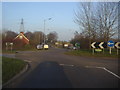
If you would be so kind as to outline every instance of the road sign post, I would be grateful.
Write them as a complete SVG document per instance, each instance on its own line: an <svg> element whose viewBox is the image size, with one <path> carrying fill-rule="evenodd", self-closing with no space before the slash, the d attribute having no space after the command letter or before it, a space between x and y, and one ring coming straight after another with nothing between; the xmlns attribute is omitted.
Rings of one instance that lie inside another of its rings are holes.
<svg viewBox="0 0 120 90"><path fill-rule="evenodd" d="M13 43L10 43L11 47L11 52L13 48L12 49Z"/></svg>
<svg viewBox="0 0 120 90"><path fill-rule="evenodd" d="M94 50L96 47L95 46L96 42L93 42L91 45L91 47L93 48L92 51L93 56L94 54Z"/></svg>
<svg viewBox="0 0 120 90"><path fill-rule="evenodd" d="M99 45L100 48L103 49L103 54L104 52L104 45L103 47L104 42L101 42Z"/></svg>
<svg viewBox="0 0 120 90"><path fill-rule="evenodd" d="M109 49L109 53L111 54L111 46Z"/></svg>
<svg viewBox="0 0 120 90"><path fill-rule="evenodd" d="M92 50L92 54L94 55L94 47Z"/></svg>
<svg viewBox="0 0 120 90"><path fill-rule="evenodd" d="M119 53L119 49L117 49L117 56Z"/></svg>
<svg viewBox="0 0 120 90"><path fill-rule="evenodd" d="M104 55L104 47L102 50L102 51Z"/></svg>
<svg viewBox="0 0 120 90"><path fill-rule="evenodd" d="M112 41L108 41L107 46L108 44L109 50L110 55L112 52L112 47L114 46L114 42Z"/></svg>
<svg viewBox="0 0 120 90"><path fill-rule="evenodd" d="M119 54L120 44L120 42L117 42L115 45L115 46L117 49L117 56Z"/></svg>
<svg viewBox="0 0 120 90"><path fill-rule="evenodd" d="M6 52L8 49L8 43L6 41Z"/></svg>

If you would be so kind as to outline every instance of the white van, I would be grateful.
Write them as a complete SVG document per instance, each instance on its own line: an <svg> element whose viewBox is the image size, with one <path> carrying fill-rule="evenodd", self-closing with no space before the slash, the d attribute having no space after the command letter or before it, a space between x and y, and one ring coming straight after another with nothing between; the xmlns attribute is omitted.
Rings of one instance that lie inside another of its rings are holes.
<svg viewBox="0 0 120 90"><path fill-rule="evenodd" d="M49 47L46 43L44 46L45 51L46 49L47 51Z"/></svg>

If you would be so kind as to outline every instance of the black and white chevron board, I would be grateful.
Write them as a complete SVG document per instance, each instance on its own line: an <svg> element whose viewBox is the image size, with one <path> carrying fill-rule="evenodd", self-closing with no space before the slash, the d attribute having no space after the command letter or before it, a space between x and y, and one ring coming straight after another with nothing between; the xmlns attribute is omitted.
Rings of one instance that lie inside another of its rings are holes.
<svg viewBox="0 0 120 90"><path fill-rule="evenodd" d="M91 45L92 48L102 48L100 49L108 48L109 47L107 42L92 42ZM120 42L115 42L113 48L115 48L120 49Z"/></svg>
<svg viewBox="0 0 120 90"><path fill-rule="evenodd" d="M93 42L91 45L92 48L101 48L102 49L107 48L107 43L105 42Z"/></svg>

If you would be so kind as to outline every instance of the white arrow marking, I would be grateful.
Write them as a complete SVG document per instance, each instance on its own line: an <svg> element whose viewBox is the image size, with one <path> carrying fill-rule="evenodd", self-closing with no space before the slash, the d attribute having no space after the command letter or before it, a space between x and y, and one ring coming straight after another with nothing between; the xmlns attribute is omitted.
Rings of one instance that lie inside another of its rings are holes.
<svg viewBox="0 0 120 90"><path fill-rule="evenodd" d="M97 48L94 46L96 42L94 42L90 45L94 48Z"/></svg>
<svg viewBox="0 0 120 90"><path fill-rule="evenodd" d="M119 49L120 49L120 45L119 47L120 42L118 42L114 45Z"/></svg>
<svg viewBox="0 0 120 90"><path fill-rule="evenodd" d="M101 46L105 43L103 42L102 41L99 45L99 47L103 49L105 47Z"/></svg>
<svg viewBox="0 0 120 90"><path fill-rule="evenodd" d="M110 43L109 41L108 45L114 44L115 43Z"/></svg>
<svg viewBox="0 0 120 90"><path fill-rule="evenodd" d="M59 65L64 66L72 66L73 68L74 65L63 64L59 64Z"/></svg>

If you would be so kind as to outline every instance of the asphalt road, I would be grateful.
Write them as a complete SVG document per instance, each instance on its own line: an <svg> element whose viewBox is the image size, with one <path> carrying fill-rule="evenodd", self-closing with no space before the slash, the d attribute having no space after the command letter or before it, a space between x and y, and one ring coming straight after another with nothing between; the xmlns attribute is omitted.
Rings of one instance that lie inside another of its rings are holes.
<svg viewBox="0 0 120 90"><path fill-rule="evenodd" d="M30 68L27 72L22 75L12 83L11 83L10 87L13 88L118 88L118 82L120 79L118 71L118 61L117 59L105 58L99 58L87 57L73 56L65 55L64 52L68 51L65 49L51 48L53 49L42 51L29 51L19 52L14 55L15 58L18 58L26 61L29 62L31 67Z"/></svg>

